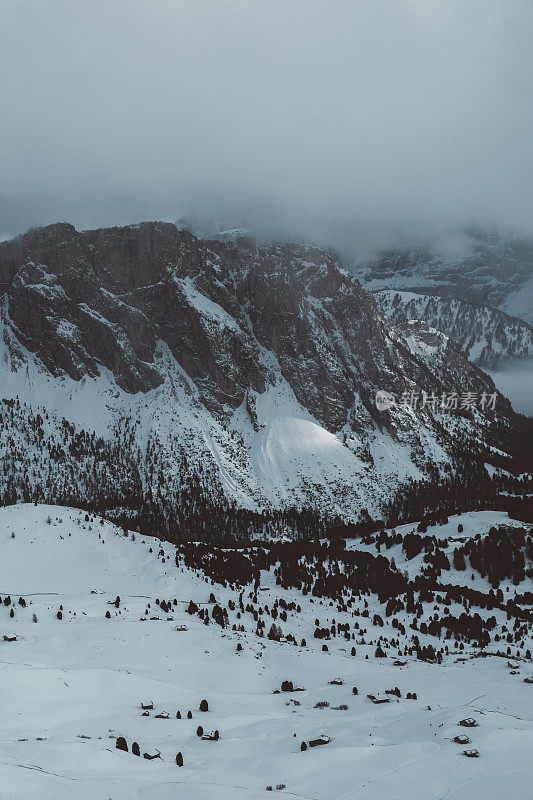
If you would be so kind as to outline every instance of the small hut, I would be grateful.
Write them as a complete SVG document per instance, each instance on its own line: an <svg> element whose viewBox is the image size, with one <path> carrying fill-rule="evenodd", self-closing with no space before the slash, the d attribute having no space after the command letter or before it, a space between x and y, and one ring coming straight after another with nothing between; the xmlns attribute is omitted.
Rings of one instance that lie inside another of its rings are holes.
<svg viewBox="0 0 533 800"><path fill-rule="evenodd" d="M309 747L314 747L328 744L331 740L332 739L328 736L326 735L322 735L314 739L309 740L308 745L309 743Z"/></svg>
<svg viewBox="0 0 533 800"><path fill-rule="evenodd" d="M391 698L385 695L377 695L369 694L368 693L367 698L371 700L372 703L377 704L389 703Z"/></svg>
<svg viewBox="0 0 533 800"><path fill-rule="evenodd" d="M143 753L143 757L148 760L161 759L161 755L160 751L156 750L155 753L149 753L147 752Z"/></svg>

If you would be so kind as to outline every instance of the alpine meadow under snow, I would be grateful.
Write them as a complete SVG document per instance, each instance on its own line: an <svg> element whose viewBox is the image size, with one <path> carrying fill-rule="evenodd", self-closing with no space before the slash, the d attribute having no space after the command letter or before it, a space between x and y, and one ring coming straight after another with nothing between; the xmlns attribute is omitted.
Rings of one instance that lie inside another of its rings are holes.
<svg viewBox="0 0 533 800"><path fill-rule="evenodd" d="M238 583L231 558L223 581L214 560L204 574L199 554L121 529L100 517L74 509L23 504L0 511L1 540L2 700L0 779L3 795L28 800L165 798L186 797L195 800L262 799L268 787L292 797L332 800L397 798L403 800L478 798L498 800L512 790L511 797L527 799L533 778L530 755L533 744L532 694L533 664L525 652L533 646L531 624L500 607L470 607L484 619L494 618L489 644L481 648L459 633L438 639L420 631L434 618L459 617L468 605L464 598L449 599L446 610L427 595L413 614L419 625L413 632L407 608L388 616L386 600L362 588L353 592L350 580L335 598L320 582L319 560L311 571L314 589L294 585L282 568L290 559L291 543L280 544L269 568L246 549L236 552L255 563L253 581ZM430 527L426 535L446 541L445 554L502 525L512 534L522 526L499 512L473 512ZM413 577L423 572L424 560L407 557L399 543L384 551ZM480 594L490 589L486 578L469 566L459 581ZM412 645L415 634L421 646L447 647L442 661L418 659ZM506 602L516 598L525 584L505 577L500 584ZM328 568L334 572L338 548L324 546ZM369 538L363 549L374 557L380 546ZM396 531L404 541L415 525ZM467 758L463 752L479 751L479 758ZM208 558L224 558L215 547ZM205 738L218 730L218 739ZM181 752L183 767L175 762Z"/></svg>

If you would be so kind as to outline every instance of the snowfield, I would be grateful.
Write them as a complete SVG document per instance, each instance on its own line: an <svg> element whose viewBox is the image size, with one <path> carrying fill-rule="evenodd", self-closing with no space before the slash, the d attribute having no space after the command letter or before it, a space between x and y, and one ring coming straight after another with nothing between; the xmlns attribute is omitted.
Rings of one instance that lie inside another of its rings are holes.
<svg viewBox="0 0 533 800"><path fill-rule="evenodd" d="M175 546L127 532L76 509L21 504L0 509L0 616L1 714L0 797L27 800L254 800L265 797L268 785L275 794L315 800L531 800L533 782L533 687L523 680L533 675L532 662L491 656L473 658L474 649L452 650L440 665L406 657L402 666L394 666L394 657L375 659L376 630L369 615L365 645L338 636L329 640L327 653L313 636L316 617L322 625L353 620L352 612L339 612L330 601L277 587L273 573L262 571L258 602L272 606L275 596L298 602L301 612L291 612L284 628L306 640L306 647L256 637L253 615L229 610L229 627L208 624L186 611L190 601L208 606L211 591L223 609L236 593L175 562ZM443 538L457 536L457 523L463 523L465 539L510 519L501 514L481 512L453 517L440 533ZM467 759L453 737L467 734L480 757ZM301 751L301 744L325 735L330 743ZM219 741L202 740L196 733L200 724L205 732L219 730ZM287 679L305 691L273 693ZM470 716L479 724L470 730L457 724ZM115 748L118 736L126 737L128 753ZM384 704L373 704L367 694L389 698ZM373 611L383 613L375 596L369 596ZM171 600L169 612L162 610L156 600ZM131 754L132 742L139 743L141 758ZM204 697L210 706L205 714L198 709ZM161 757L150 761L141 755L159 752ZM155 705L144 717L141 703ZM383 693L397 686L402 697ZM177 752L183 753L183 768L176 765ZM406 692L416 692L417 700L406 700ZM234 623L245 625L245 631L231 630ZM155 717L165 711L169 719Z"/></svg>

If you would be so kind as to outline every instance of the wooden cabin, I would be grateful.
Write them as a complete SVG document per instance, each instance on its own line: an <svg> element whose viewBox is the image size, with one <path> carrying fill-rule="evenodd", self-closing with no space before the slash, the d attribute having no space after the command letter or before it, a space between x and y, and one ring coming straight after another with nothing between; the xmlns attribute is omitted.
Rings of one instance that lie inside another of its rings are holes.
<svg viewBox="0 0 533 800"><path fill-rule="evenodd" d="M466 718L457 723L463 727L477 727L478 725L477 721L473 718Z"/></svg>
<svg viewBox="0 0 533 800"><path fill-rule="evenodd" d="M479 757L479 751L476 749L468 749L470 750L465 750L463 751L463 755L470 758L475 758Z"/></svg>
<svg viewBox="0 0 533 800"><path fill-rule="evenodd" d="M464 734L461 734L454 737L453 741L458 744L465 745L470 743L470 741L469 737Z"/></svg>
<svg viewBox="0 0 533 800"><path fill-rule="evenodd" d="M395 696L399 698L400 696L401 698L401 692L398 687L393 688L395 689L389 689L385 690L386 694Z"/></svg>
<svg viewBox="0 0 533 800"><path fill-rule="evenodd" d="M390 696L367 694L367 698L371 700L372 703L377 704L389 703L390 701Z"/></svg>
<svg viewBox="0 0 533 800"><path fill-rule="evenodd" d="M158 750L154 752L156 753L146 753L148 752L143 753L143 757L148 760L161 759L161 754Z"/></svg>
<svg viewBox="0 0 533 800"><path fill-rule="evenodd" d="M149 710L153 710L154 708L154 706L153 701L148 703L142 703L141 701L141 709L146 711Z"/></svg>
<svg viewBox="0 0 533 800"><path fill-rule="evenodd" d="M314 739L310 739L308 743L309 747L314 747L328 744L331 740L330 736L322 735Z"/></svg>

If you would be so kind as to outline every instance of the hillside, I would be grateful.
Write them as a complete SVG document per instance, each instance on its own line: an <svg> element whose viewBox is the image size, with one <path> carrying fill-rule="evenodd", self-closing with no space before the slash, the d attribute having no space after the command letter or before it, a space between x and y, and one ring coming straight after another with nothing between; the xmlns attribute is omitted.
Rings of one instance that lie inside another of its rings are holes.
<svg viewBox="0 0 533 800"><path fill-rule="evenodd" d="M0 244L2 393L3 405L0 445L5 466L0 476L0 494L6 502L34 500L86 506L159 532L163 525L174 539L251 532L257 536L269 516L270 529L287 527L277 515L303 509L321 517L366 521L392 509L396 497L423 481L430 488L455 480L469 495L472 506L496 497L485 463L519 475L527 469L531 425L498 393L494 405L442 408L440 403L413 408L400 403L401 397L454 394L488 398L495 390L493 380L470 363L448 337L422 324L399 329L382 316L373 297L329 254L311 246L284 244L261 245L243 236L231 241L202 240L167 223L145 223L134 226L78 232L69 224L53 224ZM379 388L394 393L398 403L388 411L377 410L374 397ZM315 534L307 520L296 523L299 535Z"/></svg>
<svg viewBox="0 0 533 800"><path fill-rule="evenodd" d="M524 651L531 646L531 629L510 647L510 656L480 658L476 642L448 639L449 652L439 665L406 653L414 631L401 632L374 593L355 592L351 605L277 584L273 568L260 570L258 585L212 583L198 567L186 565L192 554L178 550L177 568L172 545L125 533L106 521L69 508L21 505L0 510L2 633L14 641L1 641L3 701L0 780L5 796L36 800L151 797L170 798L181 792L194 799L263 798L266 787L284 785L284 793L303 798L380 800L387 795L403 800L436 800L465 797L500 800L512 769L514 797L526 797L533 776L529 756L533 745L532 687L523 681L533 673ZM428 534L449 538L462 522L466 540L478 533L484 539L493 525L520 526L494 512L461 516L430 528ZM481 756L471 760L461 755L465 747L451 741L463 731ZM504 611L475 609L485 618L494 615L498 626L511 627ZM301 744L324 734L330 738L328 745L301 752ZM219 730L219 741L202 741L195 733L200 724L205 731ZM297 693L274 693L285 679L305 689ZM265 636L274 621L283 629L282 642ZM418 625L433 615L433 601L423 603ZM417 632L421 643L443 646L446 641ZM325 639L312 636L318 617L321 629L335 628ZM466 717L474 717L479 725L468 731L457 724ZM491 641L485 652L507 651L509 644ZM259 604L265 624L262 637L256 633ZM382 694L390 701L376 706L366 696ZM227 612L227 621L217 625L216 605ZM115 749L118 736L126 738L128 753ZM378 638L389 657L374 657ZM373 545L354 542L349 547L370 552ZM187 612L191 600L206 619ZM130 752L133 741L139 743L141 758ZM451 601L449 611L459 614L463 606ZM208 713L197 710L203 698L208 700ZM478 574L473 584L481 591L485 582ZM159 752L162 758L149 761L141 756ZM141 702L155 705L144 717ZM505 593L523 590L519 587L502 585ZM401 697L383 693L397 686ZM176 766L176 753L182 753L184 766ZM415 559L409 570L420 570ZM285 638L294 634L297 646ZM397 611L398 623L407 613ZM169 719L155 717L165 711Z"/></svg>

